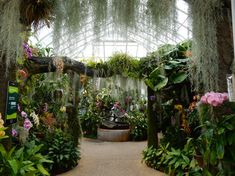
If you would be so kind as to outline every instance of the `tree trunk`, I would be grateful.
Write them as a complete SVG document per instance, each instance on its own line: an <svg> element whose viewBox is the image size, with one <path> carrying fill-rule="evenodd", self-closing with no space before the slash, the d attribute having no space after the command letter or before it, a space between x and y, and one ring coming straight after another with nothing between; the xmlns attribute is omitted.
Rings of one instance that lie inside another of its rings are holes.
<svg viewBox="0 0 235 176"><path fill-rule="evenodd" d="M220 58L219 63L219 89L220 92L227 92L227 85L226 76L227 74L231 74L232 72L231 68L233 60L233 37L232 30L231 11L231 0L224 0L224 3L223 16L217 23L217 37L218 41L217 41L219 57Z"/></svg>
<svg viewBox="0 0 235 176"><path fill-rule="evenodd" d="M99 72L91 68L85 66L84 63L74 60L71 59L67 57L31 57L33 58L29 59L25 66L30 74L46 73L50 72L54 72L56 71L56 67L54 61L55 60L58 58L63 60L64 65L63 70L64 72L73 71L79 74L84 74L91 77L95 75L98 77L107 77L111 76L111 75L102 71L103 72Z"/></svg>
<svg viewBox="0 0 235 176"><path fill-rule="evenodd" d="M5 116L6 110L6 105L7 95L8 81L15 81L16 79L16 65L12 63L8 69L8 73L7 74L7 69L5 60L3 59L2 63L0 65L0 101L0 111L4 120L6 120L6 114ZM11 129L12 129L11 125L7 125L8 129L6 131L6 135L10 136L2 142L8 151L10 149L12 144L11 137ZM5 125L6 127L6 124Z"/></svg>
<svg viewBox="0 0 235 176"><path fill-rule="evenodd" d="M150 88L148 86L147 90L148 100L147 109L148 125L148 147L154 146L152 147L156 148L158 147L158 143L157 126L157 114L155 110L154 112L154 101L149 97L154 96L154 91Z"/></svg>

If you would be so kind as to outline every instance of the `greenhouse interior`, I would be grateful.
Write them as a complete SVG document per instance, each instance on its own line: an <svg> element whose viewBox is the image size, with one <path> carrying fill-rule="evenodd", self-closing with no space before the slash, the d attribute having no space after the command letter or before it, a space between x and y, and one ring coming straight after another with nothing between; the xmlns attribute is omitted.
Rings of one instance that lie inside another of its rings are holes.
<svg viewBox="0 0 235 176"><path fill-rule="evenodd" d="M75 176L230 176L235 175L235 62L234 54L235 34L235 1L230 0L67 0L0 0L0 144L0 176L40 176L44 175Z"/></svg>

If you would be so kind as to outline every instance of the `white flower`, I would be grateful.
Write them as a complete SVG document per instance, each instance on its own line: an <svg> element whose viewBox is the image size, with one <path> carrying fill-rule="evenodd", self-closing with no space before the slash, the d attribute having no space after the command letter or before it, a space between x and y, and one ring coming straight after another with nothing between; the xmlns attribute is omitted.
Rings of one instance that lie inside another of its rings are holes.
<svg viewBox="0 0 235 176"><path fill-rule="evenodd" d="M66 112L66 107L64 106L63 105L60 109L61 112Z"/></svg>
<svg viewBox="0 0 235 176"><path fill-rule="evenodd" d="M33 119L34 124L37 126L38 126L40 122L39 119L38 115L33 111L30 115Z"/></svg>

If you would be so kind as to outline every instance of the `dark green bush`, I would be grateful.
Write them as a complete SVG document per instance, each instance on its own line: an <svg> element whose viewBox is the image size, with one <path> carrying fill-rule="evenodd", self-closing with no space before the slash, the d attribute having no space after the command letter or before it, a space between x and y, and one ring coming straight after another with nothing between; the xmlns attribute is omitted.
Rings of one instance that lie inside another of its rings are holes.
<svg viewBox="0 0 235 176"><path fill-rule="evenodd" d="M60 130L56 130L55 132L48 141L48 156L51 160L55 161L54 162L51 169L53 173L60 173L68 170L74 167L78 164L78 160L80 159L80 153L77 146L75 144L71 137L67 134L63 132Z"/></svg>
<svg viewBox="0 0 235 176"><path fill-rule="evenodd" d="M25 145L19 148L15 147L11 148L11 150L7 151L1 143L0 146L0 175L5 176L24 176L28 175L32 176L37 175L50 175L47 170L45 166L47 164L51 165L53 161L49 160L48 161L48 156L41 153L43 144L37 145L36 146L35 141L29 141L31 142L26 142Z"/></svg>

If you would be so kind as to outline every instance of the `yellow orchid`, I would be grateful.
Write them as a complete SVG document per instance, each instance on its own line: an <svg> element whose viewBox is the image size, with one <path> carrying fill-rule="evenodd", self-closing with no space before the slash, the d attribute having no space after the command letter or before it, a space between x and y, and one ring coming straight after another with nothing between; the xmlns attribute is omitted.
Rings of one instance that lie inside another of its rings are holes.
<svg viewBox="0 0 235 176"><path fill-rule="evenodd" d="M3 139L5 135L6 138L5 133L5 131L3 131L7 128L4 127L4 121L3 121L1 113L0 114L0 139Z"/></svg>

